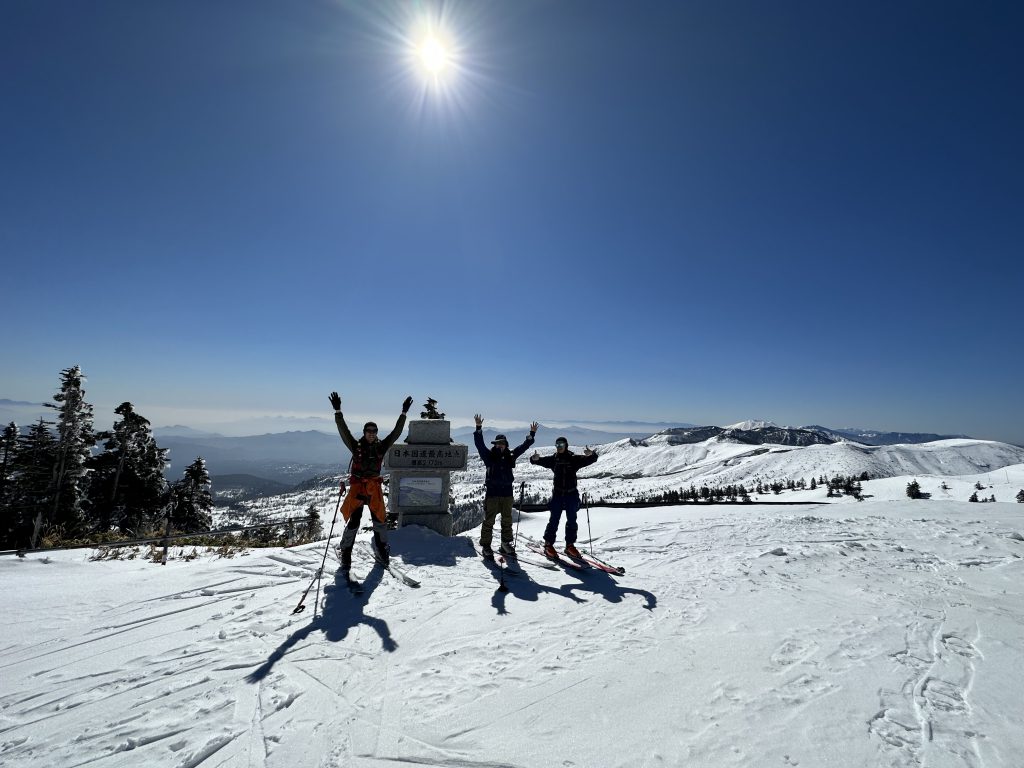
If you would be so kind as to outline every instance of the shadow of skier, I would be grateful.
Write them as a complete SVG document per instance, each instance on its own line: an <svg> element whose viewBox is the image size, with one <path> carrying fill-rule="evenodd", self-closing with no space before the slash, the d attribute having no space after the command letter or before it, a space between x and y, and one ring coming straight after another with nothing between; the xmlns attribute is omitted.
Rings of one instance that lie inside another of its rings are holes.
<svg viewBox="0 0 1024 768"><path fill-rule="evenodd" d="M289 650L317 631L323 632L326 640L332 642L340 642L348 636L350 630L360 625L366 625L379 634L383 651L394 652L398 647L385 620L364 613L369 597L383 579L384 569L375 564L363 582L363 594L357 596L351 594L339 571L335 575L334 583L324 587L323 608L319 616L305 626L296 630L275 649L264 663L245 678L248 683L256 683L266 678L276 664L286 656Z"/></svg>
<svg viewBox="0 0 1024 768"><path fill-rule="evenodd" d="M575 595L564 585L560 587L552 587L536 582L524 571L522 575L504 574L504 583L507 589L503 591L499 583L492 596L491 603L498 615L511 615L505 604L509 596L527 602L535 602L539 600L541 594L551 594L567 598L578 604L587 602ZM501 568L499 564L483 560L497 581L501 579Z"/></svg>
<svg viewBox="0 0 1024 768"><path fill-rule="evenodd" d="M645 603L642 607L647 610L651 611L657 606L657 599L654 594L646 590L621 586L613 579L613 574L597 568L592 568L574 573L580 580L577 584L564 585L563 589L573 592L587 592L601 596L610 603L621 603L626 595L636 595L644 598Z"/></svg>

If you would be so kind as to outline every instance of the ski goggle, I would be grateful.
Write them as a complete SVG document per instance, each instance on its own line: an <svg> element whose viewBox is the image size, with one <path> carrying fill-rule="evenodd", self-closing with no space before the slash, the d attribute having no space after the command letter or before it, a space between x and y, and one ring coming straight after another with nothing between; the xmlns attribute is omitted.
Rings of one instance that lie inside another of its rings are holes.
<svg viewBox="0 0 1024 768"><path fill-rule="evenodd" d="M568 448L568 443L564 441L557 441L556 443L556 447Z"/></svg>

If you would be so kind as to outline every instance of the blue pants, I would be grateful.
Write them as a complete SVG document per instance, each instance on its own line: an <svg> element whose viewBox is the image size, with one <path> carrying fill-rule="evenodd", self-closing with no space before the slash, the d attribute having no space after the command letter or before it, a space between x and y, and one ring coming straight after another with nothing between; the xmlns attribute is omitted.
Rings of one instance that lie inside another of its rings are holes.
<svg viewBox="0 0 1024 768"><path fill-rule="evenodd" d="M566 545L574 544L577 538L578 527L577 522L577 514L580 504L580 497L578 491L563 495L552 495L550 502L550 517L544 535L545 542L553 545L557 537L558 528L562 511L566 513L565 541Z"/></svg>

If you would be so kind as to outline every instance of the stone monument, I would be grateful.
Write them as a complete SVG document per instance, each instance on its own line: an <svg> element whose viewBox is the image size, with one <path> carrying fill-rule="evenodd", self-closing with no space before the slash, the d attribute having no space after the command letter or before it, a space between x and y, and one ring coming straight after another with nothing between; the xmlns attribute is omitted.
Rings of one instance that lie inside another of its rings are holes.
<svg viewBox="0 0 1024 768"><path fill-rule="evenodd" d="M438 410L436 400L429 397L419 420L409 420L406 441L393 444L386 457L386 466L390 471L389 496L389 511L397 515L398 528L413 524L423 525L445 536L452 536L453 520L450 508L450 472L466 468L469 446L451 442L450 424Z"/></svg>

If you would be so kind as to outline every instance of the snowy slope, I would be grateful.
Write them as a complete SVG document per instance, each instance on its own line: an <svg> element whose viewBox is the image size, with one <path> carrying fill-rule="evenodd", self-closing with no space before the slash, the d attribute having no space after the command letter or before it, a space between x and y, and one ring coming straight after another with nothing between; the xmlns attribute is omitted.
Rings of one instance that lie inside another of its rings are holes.
<svg viewBox="0 0 1024 768"><path fill-rule="evenodd" d="M507 577L508 593L474 553L470 534L446 540L415 526L395 532L393 550L424 585L411 590L361 560L367 593L358 600L336 585L331 554L319 616L289 613L321 562L323 544L157 566L137 560L90 562L82 551L0 560L0 605L5 623L0 649L0 764L14 768L65 766L355 766L626 767L683 766L1014 766L1024 751L1024 650L1024 504L897 500L905 478L880 481L872 501L812 507L702 506L631 510L591 509L594 549L628 569L625 577L525 567L526 577ZM539 536L546 514L523 515L522 531ZM1024 478L1024 467L1005 469L1007 485Z"/></svg>
<svg viewBox="0 0 1024 768"><path fill-rule="evenodd" d="M838 475L859 475L865 471L873 478L913 475L949 476L993 472L1003 467L1024 463L1024 448L998 442L966 439L945 440L922 444L870 446L849 442L801 447L773 445L751 445L716 438L693 444L674 444L669 436L660 435L641 442L624 440L596 448L600 455L598 461L580 472L581 487L595 498L630 499L640 494L707 485L711 487L742 483L750 487L758 482L796 480ZM517 464L516 475L530 490L542 495L549 493L551 471L530 465L525 456ZM471 455L470 466L456 477L462 488L477 488L483 483L483 468L478 458ZM824 500L824 490L817 496Z"/></svg>

